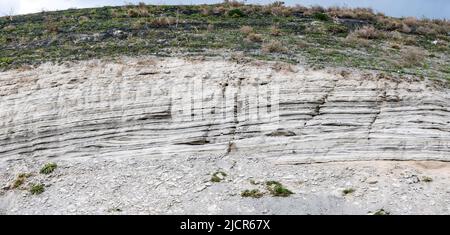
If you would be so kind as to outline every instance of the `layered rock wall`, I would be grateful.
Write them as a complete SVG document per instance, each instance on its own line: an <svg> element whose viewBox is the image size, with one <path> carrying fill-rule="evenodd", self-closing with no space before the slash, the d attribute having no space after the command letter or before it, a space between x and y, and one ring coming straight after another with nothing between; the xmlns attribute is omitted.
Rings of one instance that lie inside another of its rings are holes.
<svg viewBox="0 0 450 235"><path fill-rule="evenodd" d="M65 65L43 65L38 68L23 71L11 70L0 73L0 159L4 160L21 158L40 157L70 158L79 157L172 157L190 155L233 154L237 152L253 157L269 158L281 164L292 164L310 162L389 159L396 160L450 160L450 93L448 88L436 86L430 81L398 81L357 76L307 71L300 68L285 68L269 63L238 64L221 60L191 61L173 58L161 59L141 59L112 62L90 61Z"/></svg>

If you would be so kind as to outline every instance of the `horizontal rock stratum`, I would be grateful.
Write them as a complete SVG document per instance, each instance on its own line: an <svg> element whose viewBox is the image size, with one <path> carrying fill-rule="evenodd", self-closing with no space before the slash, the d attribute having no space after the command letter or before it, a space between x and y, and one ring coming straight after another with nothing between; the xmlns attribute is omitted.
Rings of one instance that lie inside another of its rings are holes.
<svg viewBox="0 0 450 235"><path fill-rule="evenodd" d="M261 62L239 63L217 59L128 58L109 63L97 60L59 65L45 64L29 70L11 70L0 72L0 160L28 158L96 158L111 157L174 158L178 156L227 155L238 153L249 156L269 159L278 164L290 164L316 162L364 160L450 160L450 89L429 80L408 80L390 79L368 74L336 73L306 70L302 68L278 63Z"/></svg>

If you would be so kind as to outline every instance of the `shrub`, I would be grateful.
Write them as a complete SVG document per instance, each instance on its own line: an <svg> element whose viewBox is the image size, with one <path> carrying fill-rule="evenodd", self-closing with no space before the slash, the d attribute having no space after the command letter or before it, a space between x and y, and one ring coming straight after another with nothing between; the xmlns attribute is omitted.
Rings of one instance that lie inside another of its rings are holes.
<svg viewBox="0 0 450 235"><path fill-rule="evenodd" d="M247 41L252 42L262 42L263 40L262 41L262 36L261 34L257 34L252 32L253 33L249 33L246 38Z"/></svg>
<svg viewBox="0 0 450 235"><path fill-rule="evenodd" d="M425 35L429 35L433 36L437 35L437 31L432 27L420 26L416 28L416 33L418 34Z"/></svg>
<svg viewBox="0 0 450 235"><path fill-rule="evenodd" d="M346 33L348 32L348 28L344 25L340 24L331 24L327 26L327 31L333 33L333 34Z"/></svg>
<svg viewBox="0 0 450 235"><path fill-rule="evenodd" d="M400 48L401 50L401 46L399 44L393 43L391 44L391 48L399 50Z"/></svg>
<svg viewBox="0 0 450 235"><path fill-rule="evenodd" d="M146 4L141 2L137 7L133 7L129 9L127 13L129 17L145 17L149 16L148 8L147 8Z"/></svg>
<svg viewBox="0 0 450 235"><path fill-rule="evenodd" d="M275 16L288 16L292 15L292 9L287 7L281 6L277 7L271 7L270 9L270 13Z"/></svg>
<svg viewBox="0 0 450 235"><path fill-rule="evenodd" d="M410 47L402 51L401 55L402 59L402 63L401 65L405 67L411 67L421 65L423 60L425 59L425 56L423 51L416 47Z"/></svg>
<svg viewBox="0 0 450 235"><path fill-rule="evenodd" d="M270 34L273 36L280 36L281 34L281 30L276 26L271 26L270 29Z"/></svg>
<svg viewBox="0 0 450 235"><path fill-rule="evenodd" d="M404 24L410 27L417 27L419 24L419 20L415 17L408 17L404 19L403 18L403 22L402 20L403 24Z"/></svg>
<svg viewBox="0 0 450 235"><path fill-rule="evenodd" d="M317 19L315 20L325 21L329 21L330 19L330 17L325 13L319 12L317 12L313 14L313 18Z"/></svg>
<svg viewBox="0 0 450 235"><path fill-rule="evenodd" d="M51 19L47 19L45 22L45 28L47 32L52 33L58 33L59 29L59 28L58 24Z"/></svg>
<svg viewBox="0 0 450 235"><path fill-rule="evenodd" d="M0 65L5 64L10 64L14 61L13 60L12 58L4 57L0 57Z"/></svg>
<svg viewBox="0 0 450 235"><path fill-rule="evenodd" d="M78 23L81 24L85 23L85 22L89 21L89 17L85 16L80 16L78 19Z"/></svg>
<svg viewBox="0 0 450 235"><path fill-rule="evenodd" d="M214 25L212 24L208 24L207 29L208 32L210 32L214 31Z"/></svg>
<svg viewBox="0 0 450 235"><path fill-rule="evenodd" d="M262 51L268 53L272 53L277 52L281 53L286 51L286 48L283 47L281 43L282 42L276 41L272 41L268 43L264 43L262 46Z"/></svg>
<svg viewBox="0 0 450 235"><path fill-rule="evenodd" d="M130 17L138 17L139 15L139 11L137 9L133 8L129 9L128 10L127 15Z"/></svg>
<svg viewBox="0 0 450 235"><path fill-rule="evenodd" d="M216 6L218 7L214 7L212 11L214 13L212 14L219 15L224 15L227 10L225 7L221 6Z"/></svg>
<svg viewBox="0 0 450 235"><path fill-rule="evenodd" d="M313 14L314 19L322 21L329 21L331 19L330 16L329 16L325 13L319 12L317 12Z"/></svg>
<svg viewBox="0 0 450 235"><path fill-rule="evenodd" d="M368 39L375 39L382 38L383 36L382 32L379 31L372 26L365 26L363 27L358 29L350 33L350 36L355 36L359 38Z"/></svg>
<svg viewBox="0 0 450 235"><path fill-rule="evenodd" d="M150 25L158 27L167 26L172 25L176 23L176 19L172 17L160 17L153 19L150 21Z"/></svg>
<svg viewBox="0 0 450 235"><path fill-rule="evenodd" d="M370 46L370 41L366 39L362 38L358 38L357 36L353 34L349 34L344 40L344 43L348 45L349 46L353 47L357 46L368 47Z"/></svg>
<svg viewBox="0 0 450 235"><path fill-rule="evenodd" d="M227 5L233 7L239 7L245 5L243 4L245 3L234 0L224 0L223 5Z"/></svg>
<svg viewBox="0 0 450 235"><path fill-rule="evenodd" d="M245 15L239 8L234 8L236 9L233 9L229 11L228 12L228 16L237 18L242 17L246 16Z"/></svg>
<svg viewBox="0 0 450 235"><path fill-rule="evenodd" d="M358 19L367 20L372 20L376 18L375 14L371 8L357 8L337 7L331 7L327 9L327 13L331 16L333 17L346 18Z"/></svg>
<svg viewBox="0 0 450 235"><path fill-rule="evenodd" d="M399 31L405 33L410 33L412 30L408 25L404 24L402 24L401 29L400 27Z"/></svg>
<svg viewBox="0 0 450 235"><path fill-rule="evenodd" d="M394 40L395 41L402 41L404 38L400 32L396 31L393 31L386 34L386 36L390 39Z"/></svg>
<svg viewBox="0 0 450 235"><path fill-rule="evenodd" d="M244 34L245 35L247 35L253 32L253 28L250 26L243 26L240 28L240 32Z"/></svg>
<svg viewBox="0 0 450 235"><path fill-rule="evenodd" d="M380 16L376 18L376 21L379 27L382 28L386 30L397 30L401 28L403 24L402 23L400 20L392 18L388 18Z"/></svg>

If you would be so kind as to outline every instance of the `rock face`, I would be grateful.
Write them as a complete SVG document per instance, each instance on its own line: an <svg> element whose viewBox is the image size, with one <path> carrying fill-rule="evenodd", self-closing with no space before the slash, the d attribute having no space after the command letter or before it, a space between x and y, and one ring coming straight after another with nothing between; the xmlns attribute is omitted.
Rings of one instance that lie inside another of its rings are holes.
<svg viewBox="0 0 450 235"><path fill-rule="evenodd" d="M249 156L263 157L280 164L292 164L310 162L389 159L396 160L450 160L450 89L436 86L430 81L396 81L387 79L337 75L330 73L305 71L300 68L285 68L278 64L262 63L238 64L221 60L185 60L173 58L162 59L143 58L109 62L92 61L57 66L53 65L43 65L38 68L24 71L8 71L0 73L0 160L36 157L71 158L80 157L146 157L159 158L196 155L231 155L237 153Z"/></svg>

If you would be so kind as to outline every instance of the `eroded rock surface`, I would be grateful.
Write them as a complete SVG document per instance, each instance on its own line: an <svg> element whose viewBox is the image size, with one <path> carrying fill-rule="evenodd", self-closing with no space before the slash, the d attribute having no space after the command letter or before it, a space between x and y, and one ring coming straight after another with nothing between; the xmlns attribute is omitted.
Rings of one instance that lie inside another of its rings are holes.
<svg viewBox="0 0 450 235"><path fill-rule="evenodd" d="M450 93L448 88L437 86L431 81L392 80L380 78L307 71L301 68L285 68L269 63L253 63L239 64L216 59L196 60L141 58L110 62L91 61L58 66L44 65L34 69L22 71L13 70L0 73L0 160L42 157L61 158L91 157L100 159L104 157L142 157L161 158L193 155L198 156L216 154L224 156L237 153L266 158L279 164L290 164L310 162L389 159L396 160L450 160Z"/></svg>

